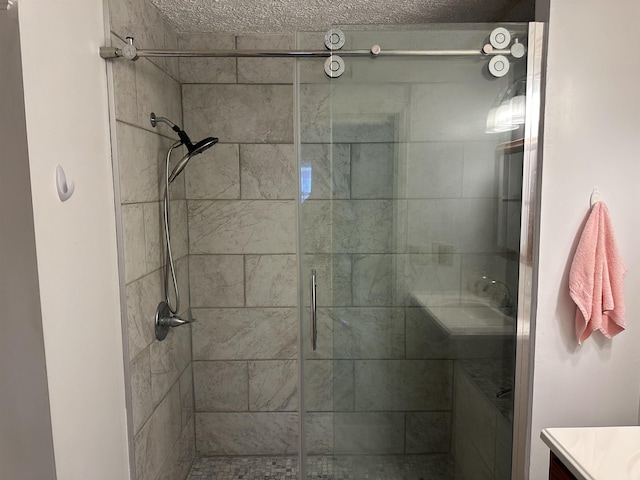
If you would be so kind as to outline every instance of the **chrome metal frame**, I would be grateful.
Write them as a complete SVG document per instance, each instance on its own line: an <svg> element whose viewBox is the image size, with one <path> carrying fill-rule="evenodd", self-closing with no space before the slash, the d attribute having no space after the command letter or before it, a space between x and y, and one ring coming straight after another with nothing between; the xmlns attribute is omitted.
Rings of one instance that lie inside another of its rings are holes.
<svg viewBox="0 0 640 480"><path fill-rule="evenodd" d="M541 147L542 91L545 37L545 24L533 21L529 26L527 67L526 118L524 140L523 174L518 299L514 396L512 480L526 480L529 476L531 425L531 400L533 373L533 357L534 347L532 343L536 312L534 299L537 294L537 269L539 228L539 184L538 180L541 163Z"/></svg>
<svg viewBox="0 0 640 480"><path fill-rule="evenodd" d="M230 58L247 57L269 57L273 58L292 57L316 57L325 58L337 54L343 57L359 57L366 56L371 57L394 56L428 57L447 56L477 56L482 57L500 55L511 55L511 49L499 50L490 48L474 50L383 50L379 45L374 45L368 50L336 50L332 51L326 50L188 50L170 50L136 49L134 54L127 54L122 48L110 47L100 47L100 56L105 59L126 58L133 60L146 57L226 57Z"/></svg>
<svg viewBox="0 0 640 480"><path fill-rule="evenodd" d="M124 242L124 233L122 215L119 162L119 153L118 149L115 101L116 90L112 63L108 61L106 66L107 84L107 93L109 109L109 130L112 160L112 174L114 190L114 203L119 281L120 307L123 356L123 375L125 394L128 452L127 451L130 480L137 480L135 458L134 428L133 417L133 397L130 379L131 374L128 326L128 315L126 297ZM110 6L109 1L103 0L103 9L105 42L111 42Z"/></svg>

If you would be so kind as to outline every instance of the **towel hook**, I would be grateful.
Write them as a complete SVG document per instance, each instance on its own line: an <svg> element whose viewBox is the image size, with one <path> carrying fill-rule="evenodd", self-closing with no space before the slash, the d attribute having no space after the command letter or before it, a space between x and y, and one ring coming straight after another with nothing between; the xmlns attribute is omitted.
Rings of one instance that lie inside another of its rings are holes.
<svg viewBox="0 0 640 480"><path fill-rule="evenodd" d="M56 185L59 198L61 202L64 202L70 198L74 192L75 188L75 184L72 180L68 181L67 180L64 170L61 165L57 165L56 172Z"/></svg>
<svg viewBox="0 0 640 480"><path fill-rule="evenodd" d="M596 187L594 187L590 197L590 206L592 209L594 205L598 202L602 201L602 198L599 189Z"/></svg>

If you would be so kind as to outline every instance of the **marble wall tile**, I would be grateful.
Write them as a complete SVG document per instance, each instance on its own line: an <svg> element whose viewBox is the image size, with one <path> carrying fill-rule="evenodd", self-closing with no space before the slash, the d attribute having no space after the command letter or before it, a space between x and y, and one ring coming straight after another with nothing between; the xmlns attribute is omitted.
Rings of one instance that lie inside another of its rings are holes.
<svg viewBox="0 0 640 480"><path fill-rule="evenodd" d="M129 357L131 360L155 340L154 319L155 312L158 304L164 296L161 272L162 271L158 270L133 282L126 286L127 318L127 326L129 350Z"/></svg>
<svg viewBox="0 0 640 480"><path fill-rule="evenodd" d="M513 349L513 339L499 336L462 336L454 337L449 335L430 314L420 308L409 307L406 312L407 318L406 322L407 336L407 358L418 359L457 359L470 358L474 359L487 358L499 358L512 355Z"/></svg>
<svg viewBox="0 0 640 480"><path fill-rule="evenodd" d="M332 360L306 360L304 367L304 386L305 390L304 403L305 411L317 412L322 411L326 412L333 411L334 395L333 391L334 383L334 369Z"/></svg>
<svg viewBox="0 0 640 480"><path fill-rule="evenodd" d="M419 142L406 144L407 156L406 160L407 168L407 198L457 198L462 196L463 184L463 157L464 147L462 142Z"/></svg>
<svg viewBox="0 0 640 480"><path fill-rule="evenodd" d="M404 414L387 412L371 413L347 413L335 412L334 417L334 454L399 454L404 453Z"/></svg>
<svg viewBox="0 0 640 480"><path fill-rule="evenodd" d="M233 307L244 306L244 261L242 255L189 255L189 269L191 292L191 307Z"/></svg>
<svg viewBox="0 0 640 480"><path fill-rule="evenodd" d="M188 317L190 316L190 307L189 300L190 296L189 279L189 268L188 257L185 256L175 261L175 265L177 281L180 294L180 298L179 313L181 316Z"/></svg>
<svg viewBox="0 0 640 480"><path fill-rule="evenodd" d="M311 83L318 83L327 84L331 82L330 78L326 76L322 63L313 58L299 58L298 62L300 82L304 84ZM325 48L324 39L326 32L296 32L296 48L300 49L315 50L321 50Z"/></svg>
<svg viewBox="0 0 640 480"><path fill-rule="evenodd" d="M293 87L285 85L210 85L183 85L183 108L185 120L185 128L196 138L208 136L212 132L227 143L293 143Z"/></svg>
<svg viewBox="0 0 640 480"><path fill-rule="evenodd" d="M249 383L249 411L298 411L298 363L294 360L275 360L265 361L248 361Z"/></svg>
<svg viewBox="0 0 640 480"><path fill-rule="evenodd" d="M390 200L336 200L332 201L318 200L307 200L302 204L303 226L303 249L307 253L389 253L394 249L395 239L394 227L396 222L394 218L394 202Z"/></svg>
<svg viewBox="0 0 640 480"><path fill-rule="evenodd" d="M177 382L167 396L162 400L149 419L134 437L134 450L137 480L155 480L159 473L164 461L171 453L181 433L180 394Z"/></svg>
<svg viewBox="0 0 640 480"><path fill-rule="evenodd" d="M160 183L158 174L160 162L164 159L166 153L162 144L162 137L147 131L117 121L117 139L121 201L124 204L128 203L149 202L158 201L160 197Z"/></svg>
<svg viewBox="0 0 640 480"><path fill-rule="evenodd" d="M304 374L305 394L305 411L313 412L353 411L354 405L354 378L353 361L347 360L314 360L310 359L305 362Z"/></svg>
<svg viewBox="0 0 640 480"><path fill-rule="evenodd" d="M295 154L293 145L285 144L253 144L240 146L240 166L242 199L295 199L297 186Z"/></svg>
<svg viewBox="0 0 640 480"><path fill-rule="evenodd" d="M311 191L308 198L313 199L350 199L350 144L301 144L301 166L311 168Z"/></svg>
<svg viewBox="0 0 640 480"><path fill-rule="evenodd" d="M461 255L455 254L446 254L450 258L442 264L440 263L441 255L438 253L432 254L424 253L412 253L404 256L404 289L407 296L407 301L410 305L412 292L418 293L437 294L451 296L458 296L461 288ZM438 251L438 245L434 245Z"/></svg>
<svg viewBox="0 0 640 480"><path fill-rule="evenodd" d="M406 444L405 448L407 454L442 453L449 453L451 440L451 412L415 412L406 414Z"/></svg>
<svg viewBox="0 0 640 480"><path fill-rule="evenodd" d="M153 411L155 406L152 398L151 387L151 374L149 349L145 349L130 362L130 378L134 434L138 432L142 426L147 420Z"/></svg>
<svg viewBox="0 0 640 480"><path fill-rule="evenodd" d="M489 198L497 196L496 154L495 150L498 142L494 140L490 142L485 141L481 142L464 142L463 196L469 198Z"/></svg>
<svg viewBox="0 0 640 480"><path fill-rule="evenodd" d="M399 136L403 131L396 126L398 113L364 112L359 112L361 104L354 103L347 95L336 95L332 100L332 141L336 143L372 143L381 142L390 144L404 141L404 137ZM345 111L341 112L342 105L340 105L341 99L347 102L352 106Z"/></svg>
<svg viewBox="0 0 640 480"><path fill-rule="evenodd" d="M128 283L143 276L147 273L146 260L144 212L143 205L140 204L122 205L122 222L124 242L125 274L125 282Z"/></svg>
<svg viewBox="0 0 640 480"><path fill-rule="evenodd" d="M292 84L294 75L295 59L277 58L238 58L238 83ZM253 35L237 35L237 49L242 50L289 50L294 49L294 36L291 34L257 34Z"/></svg>
<svg viewBox="0 0 640 480"><path fill-rule="evenodd" d="M453 245L456 253L470 253L491 252L495 251L496 239L496 212L497 208L496 201L491 199L436 199L432 200L408 200L408 241L410 245L420 245L436 243Z"/></svg>
<svg viewBox="0 0 640 480"><path fill-rule="evenodd" d="M316 270L317 296L317 302L318 306L350 306L352 303L352 264L351 255L346 255L316 254L303 256L303 277L306 273L310 277L312 268ZM309 305L309 289L304 282L304 290L303 305Z"/></svg>
<svg viewBox="0 0 640 480"><path fill-rule="evenodd" d="M187 200L172 200L170 208L170 217L171 243L174 260L181 258L187 255L189 251L187 216Z"/></svg>
<svg viewBox="0 0 640 480"><path fill-rule="evenodd" d="M336 84L332 83L330 104L333 125L331 133L333 142L342 143L402 142L408 140L405 129L399 129L398 118L404 117L412 99L410 93L410 86L398 84L354 84L350 83Z"/></svg>
<svg viewBox="0 0 640 480"><path fill-rule="evenodd" d="M179 58L180 80L181 84L198 83L236 83L236 58ZM178 47L183 50L235 50L235 37L230 34L202 33L182 33L178 35Z"/></svg>
<svg viewBox="0 0 640 480"><path fill-rule="evenodd" d="M454 340L420 307L408 307L406 310L406 357L410 359L454 359L456 356L456 346Z"/></svg>
<svg viewBox="0 0 640 480"><path fill-rule="evenodd" d="M455 430L453 444L453 448L455 452L455 473L456 477L465 480L495 480L494 476L479 453L466 435L455 426Z"/></svg>
<svg viewBox="0 0 640 480"><path fill-rule="evenodd" d="M195 405L197 412L236 411L247 411L249 402L249 395L247 361L223 361L207 362L193 361Z"/></svg>
<svg viewBox="0 0 640 480"><path fill-rule="evenodd" d="M182 123L181 92L180 84L156 65L145 59L140 59L136 64L136 84L138 108L138 125L144 128L151 129L149 117L152 112L159 116L166 117L178 124ZM158 133L173 137L173 133L168 125L158 125L157 129Z"/></svg>
<svg viewBox="0 0 640 480"><path fill-rule="evenodd" d="M127 61L112 61L115 97L115 116L117 120L136 125L138 117L137 110L136 74L135 63ZM111 36L111 45L119 48L125 43L113 34Z"/></svg>
<svg viewBox="0 0 640 480"><path fill-rule="evenodd" d="M134 38L139 48L152 49L156 48L160 49L164 47L164 37L160 34L163 30L162 19L156 8L148 2L144 0L109 0L110 30L124 40L128 35Z"/></svg>
<svg viewBox="0 0 640 480"><path fill-rule="evenodd" d="M160 202L142 203L144 218L145 248L146 254L146 271L151 272L159 268L164 265L165 258L164 245L163 241L164 237L164 232L161 219L161 206Z"/></svg>
<svg viewBox="0 0 640 480"><path fill-rule="evenodd" d="M496 451L494 473L496 480L507 480L511 479L511 469L513 438L513 424L501 415L497 415L496 434Z"/></svg>
<svg viewBox="0 0 640 480"><path fill-rule="evenodd" d="M333 454L334 450L334 419L332 413L307 413L305 417L306 435L305 439L306 443L306 450L308 454L314 455Z"/></svg>
<svg viewBox="0 0 640 480"><path fill-rule="evenodd" d="M353 306L382 306L403 305L403 299L398 299L397 293L403 282L403 278L397 276L396 261L396 255L353 255L352 261L353 267Z"/></svg>
<svg viewBox="0 0 640 480"><path fill-rule="evenodd" d="M486 140L486 122L487 114L496 98L509 81L508 77L489 82L485 81L454 83L431 83L415 84L411 86L411 100L408 104L411 121L409 127L411 141L451 141Z"/></svg>
<svg viewBox="0 0 640 480"><path fill-rule="evenodd" d="M183 326L179 328L172 329L166 339L160 342L153 342L150 348L151 370L151 379L152 393L154 404L158 404L169 390L174 386L180 375L191 361L191 334L189 326Z"/></svg>
<svg viewBox="0 0 640 480"><path fill-rule="evenodd" d="M332 221L332 233L333 249L338 253L389 253L392 248L394 237L394 216L393 201L387 200L337 200L333 202Z"/></svg>
<svg viewBox="0 0 640 480"><path fill-rule="evenodd" d="M179 380L180 396L181 400L182 424L183 429L187 428L189 424L193 422L193 417L195 409L194 402L194 392L193 373L192 362L190 362L186 369L182 373Z"/></svg>
<svg viewBox="0 0 640 480"><path fill-rule="evenodd" d="M227 308L225 309L194 309L193 313L199 320L193 324L193 360L275 359L293 359L296 355L298 338L297 327L297 309L293 308Z"/></svg>
<svg viewBox="0 0 640 480"><path fill-rule="evenodd" d="M355 410L360 411L378 411L382 410L399 411L450 410L452 399L452 362L448 360L364 360L355 362L355 379L356 399Z"/></svg>
<svg viewBox="0 0 640 480"><path fill-rule="evenodd" d="M348 360L333 360L333 411L353 411L355 404L355 387L354 382L355 378L354 369L354 361Z"/></svg>
<svg viewBox="0 0 640 480"><path fill-rule="evenodd" d="M302 220L302 240L304 253L332 253L332 201L328 200L306 200L301 206Z"/></svg>
<svg viewBox="0 0 640 480"><path fill-rule="evenodd" d="M295 255L245 255L245 262L246 306L296 306L298 302L297 295L297 261Z"/></svg>
<svg viewBox="0 0 640 480"><path fill-rule="evenodd" d="M318 62L318 60L314 58L298 58L298 64L299 80L301 84L328 84L331 80L324 72L323 64ZM314 45L314 50L321 46L320 48L324 48L324 33L319 42Z"/></svg>
<svg viewBox="0 0 640 480"><path fill-rule="evenodd" d="M291 412L262 412L260 413L196 413L196 442L198 452L203 455L271 455L293 454L297 453L298 445L298 414Z"/></svg>
<svg viewBox="0 0 640 480"><path fill-rule="evenodd" d="M333 322L334 349L334 358L343 359L389 358L403 358L405 353L404 338L404 312L402 308L383 308L356 307L352 308L333 308L328 312Z"/></svg>
<svg viewBox="0 0 640 480"><path fill-rule="evenodd" d="M159 473L155 480L185 480L189 474L194 459L196 454L195 447L195 425L193 417L182 432L180 437L165 460Z"/></svg>
<svg viewBox="0 0 640 480"><path fill-rule="evenodd" d="M396 145L392 143L364 143L351 145L351 199L389 199L395 197L397 177L397 164Z"/></svg>
<svg viewBox="0 0 640 480"><path fill-rule="evenodd" d="M454 390L454 397L455 401L453 415L456 432L462 430L463 434L479 454L483 461L492 472L495 459L496 425L497 417L497 410L489 404L484 396L480 391L469 379L461 368L456 368Z"/></svg>
<svg viewBox="0 0 640 480"><path fill-rule="evenodd" d="M219 144L208 150L190 160L189 167L185 171L186 190L188 199L239 199L240 192L239 145L235 144ZM216 132L211 131L210 135L215 136Z"/></svg>
<svg viewBox="0 0 640 480"><path fill-rule="evenodd" d="M164 26L163 30L164 32L164 48L168 50L178 50L179 48L178 34L164 17L162 19ZM174 79L180 82L179 58L172 58L168 57L163 59L164 61L164 70Z"/></svg>
<svg viewBox="0 0 640 480"><path fill-rule="evenodd" d="M188 203L188 213L190 248L190 254L267 253L295 253L295 201L199 201L193 200Z"/></svg>
<svg viewBox="0 0 640 480"><path fill-rule="evenodd" d="M299 91L300 113L300 135L302 143L310 143L331 144L331 89L330 85L311 84L302 84Z"/></svg>

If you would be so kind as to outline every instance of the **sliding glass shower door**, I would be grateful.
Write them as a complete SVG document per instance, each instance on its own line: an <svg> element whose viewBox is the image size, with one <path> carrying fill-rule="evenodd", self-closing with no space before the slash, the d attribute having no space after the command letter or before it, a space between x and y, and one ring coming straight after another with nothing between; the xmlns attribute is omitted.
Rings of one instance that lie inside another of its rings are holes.
<svg viewBox="0 0 640 480"><path fill-rule="evenodd" d="M344 57L344 74L329 80L317 60L298 60L296 89L299 115L298 144L300 183L299 207L302 344L302 476L340 478L509 479L511 474L516 325L523 154L523 143L527 54L506 56L502 64L489 69L490 56L388 57ZM346 41L342 50L367 49L379 44L383 50L478 50L491 41L492 30L500 26L512 39L501 49L526 51L527 25L460 24L405 28L341 27ZM298 34L299 49L317 45L318 34Z"/></svg>

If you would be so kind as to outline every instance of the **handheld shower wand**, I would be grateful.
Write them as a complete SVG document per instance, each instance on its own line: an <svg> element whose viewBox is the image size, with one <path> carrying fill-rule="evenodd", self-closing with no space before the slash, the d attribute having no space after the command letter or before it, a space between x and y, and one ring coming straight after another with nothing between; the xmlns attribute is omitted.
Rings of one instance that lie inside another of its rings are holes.
<svg viewBox="0 0 640 480"><path fill-rule="evenodd" d="M180 298L171 245L170 212L170 201L169 186L184 169L191 158L203 152L218 142L218 138L209 137L193 144L187 133L166 117L156 117L155 113L150 113L150 123L154 128L159 123L164 123L170 126L178 135L179 139L169 149L166 156L165 169L163 208L163 215L164 233L166 248L166 264L164 270L164 282L165 298L158 306L155 317L156 329L156 338L162 341L167 335L170 327L175 327L195 321L182 319L178 315L180 304ZM170 173L169 168L171 154L174 149L182 145L186 146L187 152ZM172 285L176 303L173 306L170 297L170 289Z"/></svg>

